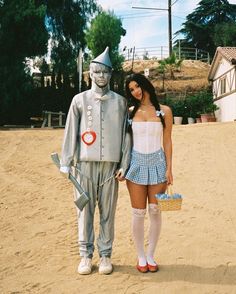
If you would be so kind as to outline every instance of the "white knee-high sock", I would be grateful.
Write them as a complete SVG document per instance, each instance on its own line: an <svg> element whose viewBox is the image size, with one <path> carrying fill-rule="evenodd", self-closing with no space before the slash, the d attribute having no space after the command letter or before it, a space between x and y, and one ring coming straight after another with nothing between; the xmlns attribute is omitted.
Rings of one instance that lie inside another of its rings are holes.
<svg viewBox="0 0 236 294"><path fill-rule="evenodd" d="M157 208L157 204L152 203L150 204L149 205L149 215L150 219L149 236L149 240L147 252L147 262L151 265L155 265L154 256L155 250L159 237L161 229L162 218L161 217L161 211Z"/></svg>
<svg viewBox="0 0 236 294"><path fill-rule="evenodd" d="M144 248L144 222L146 211L146 209L140 209L132 208L132 229L133 237L137 252L139 265L141 266L145 266L146 264L146 260Z"/></svg>

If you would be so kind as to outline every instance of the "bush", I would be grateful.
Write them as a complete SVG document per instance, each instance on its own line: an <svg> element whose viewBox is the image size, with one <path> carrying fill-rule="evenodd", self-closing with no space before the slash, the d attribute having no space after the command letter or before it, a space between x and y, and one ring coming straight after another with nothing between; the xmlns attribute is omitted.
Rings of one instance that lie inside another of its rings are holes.
<svg viewBox="0 0 236 294"><path fill-rule="evenodd" d="M188 112L188 117L192 117L195 118L200 116L200 114L210 113L214 113L218 108L218 107L214 102L212 93L206 90L204 91L202 91L194 95L188 96L186 99L186 104Z"/></svg>
<svg viewBox="0 0 236 294"><path fill-rule="evenodd" d="M188 117L190 117L195 118L199 116L201 111L202 106L201 101L198 96L199 95L190 95L192 96L187 96L186 98L187 116Z"/></svg>
<svg viewBox="0 0 236 294"><path fill-rule="evenodd" d="M208 113L213 113L218 109L218 105L214 104L213 96L211 92L207 90L204 90L192 95L187 96L186 99L177 99L169 98L167 97L164 102L164 104L168 105L172 110L173 116L180 116L186 119L189 117L195 118L200 117L201 114Z"/></svg>
<svg viewBox="0 0 236 294"><path fill-rule="evenodd" d="M176 99L166 98L164 104L168 105L172 110L173 116L184 117L186 116L186 105L185 100L181 99Z"/></svg>

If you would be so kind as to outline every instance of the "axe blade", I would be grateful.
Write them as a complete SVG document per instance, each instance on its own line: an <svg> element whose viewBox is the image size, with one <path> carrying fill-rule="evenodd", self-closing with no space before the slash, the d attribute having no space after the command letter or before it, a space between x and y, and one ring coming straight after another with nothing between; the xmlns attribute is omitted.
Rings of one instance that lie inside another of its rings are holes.
<svg viewBox="0 0 236 294"><path fill-rule="evenodd" d="M90 200L89 194L83 190L83 189L74 176L69 172L69 176L68 177L69 179L73 184L80 194L80 197L75 200L74 202L77 207L82 211L85 206ZM52 153L51 156L52 160L56 166L60 169L60 161L59 157L57 153Z"/></svg>

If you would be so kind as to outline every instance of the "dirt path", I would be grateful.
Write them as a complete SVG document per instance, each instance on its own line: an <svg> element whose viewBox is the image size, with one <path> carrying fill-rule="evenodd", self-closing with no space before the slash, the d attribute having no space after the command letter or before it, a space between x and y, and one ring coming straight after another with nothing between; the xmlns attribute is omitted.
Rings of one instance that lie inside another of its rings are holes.
<svg viewBox="0 0 236 294"><path fill-rule="evenodd" d="M112 292L121 294L184 293L188 294L217 293L236 293L236 209L236 123L211 123L181 126L174 126L173 132L174 154L174 172L175 182L174 189L184 195L183 209L178 212L163 213L163 229L156 254L161 270L157 273L140 274L135 270L136 257L130 231L130 204L125 184L121 183L116 219L116 236L113 253L114 273L109 276L100 276L97 272L98 255L95 251L93 273L88 276L79 276L76 271L79 260L77 244L77 234L76 213L72 199L72 188L69 182L60 175L50 159L50 152L60 152L63 130L24 130L0 132L0 228L1 232L0 245L0 293L98 293L107 294ZM148 216L145 224L148 229ZM96 225L98 220L96 214Z"/></svg>

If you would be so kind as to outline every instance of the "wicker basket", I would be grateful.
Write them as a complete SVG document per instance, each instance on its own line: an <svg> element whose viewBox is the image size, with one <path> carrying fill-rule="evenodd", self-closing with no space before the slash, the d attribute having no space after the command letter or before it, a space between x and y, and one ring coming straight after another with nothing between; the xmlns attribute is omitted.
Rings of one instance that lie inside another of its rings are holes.
<svg viewBox="0 0 236 294"><path fill-rule="evenodd" d="M182 205L182 197L180 198L173 198L174 193L173 195L172 187L169 185L168 185L166 193L167 194L171 197L167 199L159 199L157 196L158 204L158 208L162 211L173 211L180 210Z"/></svg>

